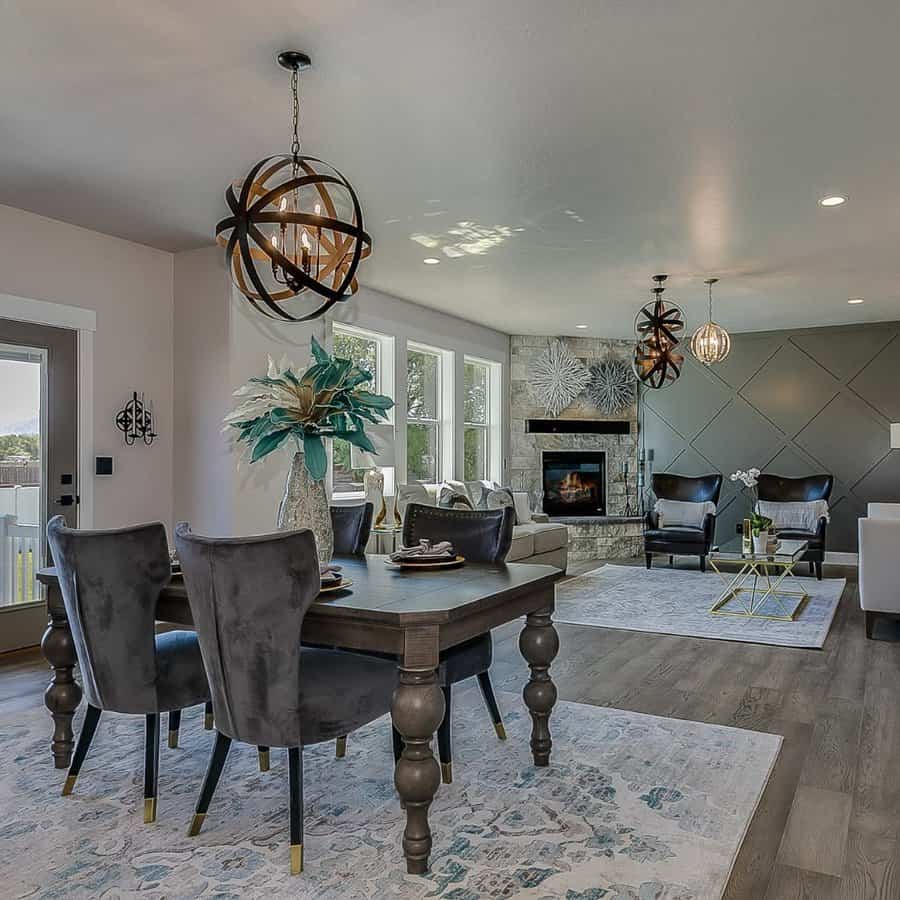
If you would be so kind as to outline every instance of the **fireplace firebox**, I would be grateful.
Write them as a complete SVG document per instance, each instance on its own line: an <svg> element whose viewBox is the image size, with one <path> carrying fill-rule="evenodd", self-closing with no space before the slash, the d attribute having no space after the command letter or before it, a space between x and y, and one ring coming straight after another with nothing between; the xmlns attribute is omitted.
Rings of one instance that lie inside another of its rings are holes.
<svg viewBox="0 0 900 900"><path fill-rule="evenodd" d="M606 454L602 451L579 451L547 452L542 453L544 512L552 516L606 516Z"/></svg>

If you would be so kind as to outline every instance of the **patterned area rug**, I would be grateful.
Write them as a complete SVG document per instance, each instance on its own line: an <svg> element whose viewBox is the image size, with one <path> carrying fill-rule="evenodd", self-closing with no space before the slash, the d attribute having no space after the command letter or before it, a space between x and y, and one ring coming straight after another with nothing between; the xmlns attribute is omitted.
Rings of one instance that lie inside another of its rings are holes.
<svg viewBox="0 0 900 900"><path fill-rule="evenodd" d="M4 898L153 897L442 898L460 900L500 897L641 900L720 898L736 854L779 751L780 736L560 702L552 718L554 749L551 768L538 770L530 764L530 721L518 695L500 694L510 740L498 742L479 699L472 693L454 717L454 784L440 787L431 815L434 843L431 874L426 878L406 876L399 844L403 823L393 786L389 723L383 719L350 736L347 758L336 761L331 744L305 750L305 873L289 876L286 752L272 750L272 771L259 774L253 748L234 746L200 837L185 836L213 738L202 727L202 709L185 712L180 749L162 748L158 822L142 824L142 719L133 716L105 715L72 797L58 796L65 775L49 762L47 715L37 711L2 723L0 738L0 892Z"/></svg>
<svg viewBox="0 0 900 900"><path fill-rule="evenodd" d="M712 615L709 611L726 586L717 574L659 568L648 570L642 566L607 565L560 584L557 589L556 622L676 635L808 648L822 648L846 583L843 579L816 580L811 578L790 579L790 590L803 589L810 597L793 622Z"/></svg>

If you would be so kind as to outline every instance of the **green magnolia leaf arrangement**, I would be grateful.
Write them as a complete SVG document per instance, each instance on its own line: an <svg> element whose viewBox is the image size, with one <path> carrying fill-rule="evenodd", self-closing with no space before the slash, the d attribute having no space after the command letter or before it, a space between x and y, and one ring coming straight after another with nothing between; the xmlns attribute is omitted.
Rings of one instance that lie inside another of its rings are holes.
<svg viewBox="0 0 900 900"><path fill-rule="evenodd" d="M312 480L322 480L326 474L328 462L323 438L344 440L370 453L377 453L365 430L365 422L376 423L387 418L387 412L393 405L392 399L365 389L374 376L349 360L331 356L312 338L313 363L299 378L285 361L277 366L270 356L266 377L252 377L233 396L243 398L238 407L225 418L226 431L233 428L239 431L236 442L248 445L250 463L263 459L292 436L303 450L306 467Z"/></svg>

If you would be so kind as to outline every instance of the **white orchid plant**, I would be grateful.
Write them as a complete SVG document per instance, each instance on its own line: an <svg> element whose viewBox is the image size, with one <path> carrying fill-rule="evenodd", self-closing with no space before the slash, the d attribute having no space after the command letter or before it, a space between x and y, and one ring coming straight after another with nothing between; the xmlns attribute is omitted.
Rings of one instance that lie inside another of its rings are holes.
<svg viewBox="0 0 900 900"><path fill-rule="evenodd" d="M285 358L278 364L269 356L266 376L252 378L233 394L242 399L237 408L225 418L225 430L235 429L239 431L236 442L248 445L250 463L256 462L275 450L291 437L303 451L305 465L313 481L323 479L328 469L324 438L344 440L370 453L378 453L365 431L365 422L376 423L385 419L394 402L387 396L376 394L366 389L374 376L350 360L331 356L312 338L313 364L300 376Z"/></svg>
<svg viewBox="0 0 900 900"><path fill-rule="evenodd" d="M759 468L751 468L745 471L739 470L729 476L731 481L743 483L742 492L749 494L751 502L751 512L750 519L752 533L758 537L762 531L767 531L773 523L771 518L759 514L757 510L758 496L758 480L760 473Z"/></svg>

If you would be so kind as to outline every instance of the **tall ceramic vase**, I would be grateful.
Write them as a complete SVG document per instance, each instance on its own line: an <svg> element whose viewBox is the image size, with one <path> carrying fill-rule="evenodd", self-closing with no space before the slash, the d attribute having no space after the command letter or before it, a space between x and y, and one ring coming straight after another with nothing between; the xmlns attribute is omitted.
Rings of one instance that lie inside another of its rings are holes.
<svg viewBox="0 0 900 900"><path fill-rule="evenodd" d="M324 481L316 481L311 478L305 464L303 452L299 451L294 454L286 482L284 494L279 507L277 525L279 530L287 531L305 528L311 529L314 535L320 564L327 564L331 561L333 552L333 531L327 495Z"/></svg>

